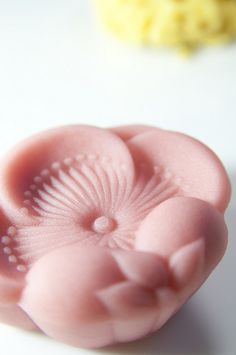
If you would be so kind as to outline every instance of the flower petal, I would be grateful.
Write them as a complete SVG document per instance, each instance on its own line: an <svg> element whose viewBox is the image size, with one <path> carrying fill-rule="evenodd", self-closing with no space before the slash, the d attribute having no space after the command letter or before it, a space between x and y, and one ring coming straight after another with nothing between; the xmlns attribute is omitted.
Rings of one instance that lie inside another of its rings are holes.
<svg viewBox="0 0 236 355"><path fill-rule="evenodd" d="M225 225L223 215L206 202L192 198L177 197L168 200L161 204L148 215L142 223L136 235L136 249L142 251L156 253L170 261L170 265L176 282L180 285L185 286L190 290L191 288L191 283L195 282L194 274L197 268L201 265L201 271L198 275L198 287L214 268L220 260L225 252L227 241L227 229ZM202 249L202 243L206 246Z"/></svg>
<svg viewBox="0 0 236 355"><path fill-rule="evenodd" d="M164 202L152 211L141 224L139 229L136 234L136 250L155 253L165 259L169 263L170 279L170 283L168 287L164 287L158 288L156 292L157 300L160 311L157 316L154 325L153 330L159 329L189 298L201 285L209 275L221 259L225 251L227 242L227 231L222 214L206 202L192 198L178 197L174 197Z"/></svg>
<svg viewBox="0 0 236 355"><path fill-rule="evenodd" d="M131 254L131 260L127 260L128 252L121 252L124 256L123 260L112 252L99 248L75 245L62 248L44 256L34 264L27 276L27 284L21 302L23 309L30 315L43 331L55 338L77 346L100 346L117 341L133 340L148 333L156 322L158 311L155 290L156 283L164 284L161 280L150 278L150 272L154 275L159 272L163 273L163 267L159 258L150 254L135 253L144 260L142 263L149 272L143 272L135 265L131 265L132 260L137 263ZM135 279L139 280L149 274L147 282L136 283ZM89 335L94 330L93 337ZM142 276L137 276L139 271ZM123 262L126 258L126 266ZM150 262L147 260L150 255Z"/></svg>
<svg viewBox="0 0 236 355"><path fill-rule="evenodd" d="M16 146L12 152L6 157L6 161L2 165L0 176L0 198L5 211L11 220L21 224L37 223L34 219L27 206L28 200L32 193L44 184L48 182L49 177L56 176L55 187L62 195L64 193L63 188L66 183L71 191L71 195L75 192L73 182L78 177L81 181L80 187L81 195L81 205L86 205L85 200L89 203L93 196L92 185L88 178L89 171L72 177L72 179L62 175L66 168L73 175L73 162L77 162L82 166L84 162L91 162L86 165L92 166L94 161L104 162L113 167L117 173L125 177L123 180L118 178L118 186L125 183L127 187L132 185L134 176L134 168L133 161L128 149L122 140L116 135L106 130L88 126L76 125L58 128L37 135ZM91 174L90 179L96 184L95 178ZM67 204L66 198L61 203ZM61 171L60 180L57 174ZM100 174L99 170L94 174ZM103 190L103 195L107 192Z"/></svg>
<svg viewBox="0 0 236 355"><path fill-rule="evenodd" d="M118 341L132 340L140 336L146 335L152 328L157 318L157 308L155 288L145 287L129 279L122 271L119 264L110 251L102 248L90 247L82 247L78 244L61 248L44 256L33 265L27 276L27 283L21 299L21 306L45 333L57 339L73 345L90 347L106 345ZM153 273L159 272L160 266L158 261L158 270L152 270ZM153 265L152 261L149 266Z"/></svg>
<svg viewBox="0 0 236 355"><path fill-rule="evenodd" d="M107 309L97 297L96 293L98 290L106 288L115 283L123 282L124 278L112 256L109 251L102 248L90 247L83 247L79 244L60 248L40 258L32 267L27 275L27 284L24 290L21 301L21 306L25 311L46 334L56 339L75 346L92 347L98 347L106 345L115 341L112 329L110 315Z"/></svg>
<svg viewBox="0 0 236 355"><path fill-rule="evenodd" d="M136 165L146 163L150 170L160 169L163 173L163 179L167 178L180 186L180 195L198 198L206 201L212 204L220 210L224 211L228 204L230 196L230 184L224 168L219 160L211 150L201 143L194 139L183 134L156 129L136 136L128 141L127 144L136 162Z"/></svg>

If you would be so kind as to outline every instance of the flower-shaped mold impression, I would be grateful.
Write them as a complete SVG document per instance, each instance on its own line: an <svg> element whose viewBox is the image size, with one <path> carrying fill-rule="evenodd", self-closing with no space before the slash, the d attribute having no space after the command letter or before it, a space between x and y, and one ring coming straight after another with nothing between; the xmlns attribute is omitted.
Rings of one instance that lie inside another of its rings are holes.
<svg viewBox="0 0 236 355"><path fill-rule="evenodd" d="M201 143L185 135L144 126L130 126L107 129L77 125L55 129L35 136L16 147L1 164L0 179L1 222L0 253L0 321L29 329L36 329L58 340L75 346L88 347L101 347L112 343L131 341L158 330L202 284L223 256L227 242L227 232L223 216L230 197L230 187L224 168L214 153Z"/></svg>

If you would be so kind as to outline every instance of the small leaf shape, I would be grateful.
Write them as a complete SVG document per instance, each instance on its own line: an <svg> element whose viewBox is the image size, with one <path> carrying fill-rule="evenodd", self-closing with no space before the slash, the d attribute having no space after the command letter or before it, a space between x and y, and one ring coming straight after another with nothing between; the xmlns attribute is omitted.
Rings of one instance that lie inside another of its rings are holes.
<svg viewBox="0 0 236 355"><path fill-rule="evenodd" d="M204 239L199 239L181 248L174 253L170 259L170 269L172 273L175 285L180 288L186 286L190 280L192 283L195 278L200 278L204 270L204 264L205 254L204 256L205 246Z"/></svg>
<svg viewBox="0 0 236 355"><path fill-rule="evenodd" d="M110 312L113 315L117 317L129 317L134 311L139 312L143 310L143 308L155 306L156 302L156 298L154 293L150 289L146 289L142 287L131 281L126 281L124 282L118 283L107 288L97 292L97 297L102 301L105 306Z"/></svg>
<svg viewBox="0 0 236 355"><path fill-rule="evenodd" d="M132 251L128 252L120 251L114 251L112 254L117 262L121 270L126 277L136 283L144 287L155 288L167 285L168 281L168 277L167 270L165 263L163 259L157 255L149 253L140 252Z"/></svg>

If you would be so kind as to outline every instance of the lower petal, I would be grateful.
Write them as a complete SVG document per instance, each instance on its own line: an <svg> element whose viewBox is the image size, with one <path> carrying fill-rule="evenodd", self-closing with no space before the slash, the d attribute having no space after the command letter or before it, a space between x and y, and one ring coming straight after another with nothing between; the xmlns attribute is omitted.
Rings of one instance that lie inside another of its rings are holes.
<svg viewBox="0 0 236 355"><path fill-rule="evenodd" d="M222 257L225 251L227 243L227 229L224 220L223 215L207 203L197 199L177 197L168 200L160 205L148 215L142 223L136 235L136 249L140 251L150 252L154 252L168 260L172 274L174 285L183 286L190 295L194 288L198 288L204 280L216 266Z"/></svg>
<svg viewBox="0 0 236 355"><path fill-rule="evenodd" d="M43 332L56 339L75 346L92 347L99 347L121 341L129 341L148 334L152 329L158 315L156 288L166 285L167 279L161 259L148 253L119 251L117 256L115 251L98 247L83 247L79 245L72 245L54 251L44 256L34 264L27 276L27 285L23 293L20 304ZM143 279L147 276L147 282Z"/></svg>

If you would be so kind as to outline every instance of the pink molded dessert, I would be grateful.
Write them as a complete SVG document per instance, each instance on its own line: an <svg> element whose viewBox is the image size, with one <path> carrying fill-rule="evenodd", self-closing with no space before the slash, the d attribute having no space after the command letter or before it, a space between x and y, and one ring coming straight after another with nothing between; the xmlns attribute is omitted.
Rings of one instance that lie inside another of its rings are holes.
<svg viewBox="0 0 236 355"><path fill-rule="evenodd" d="M132 126L104 129L87 126L77 125L50 130L35 136L18 145L1 164L0 173L1 228L0 259L0 321L28 329L36 329L60 341L79 347L100 347L113 343L130 341L144 336L159 329L203 283L223 256L227 242L227 231L223 215L230 198L230 185L224 168L214 153L201 143L185 135L144 126Z"/></svg>

